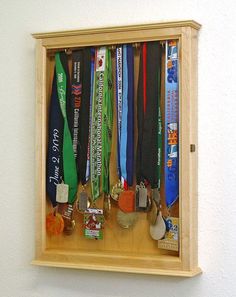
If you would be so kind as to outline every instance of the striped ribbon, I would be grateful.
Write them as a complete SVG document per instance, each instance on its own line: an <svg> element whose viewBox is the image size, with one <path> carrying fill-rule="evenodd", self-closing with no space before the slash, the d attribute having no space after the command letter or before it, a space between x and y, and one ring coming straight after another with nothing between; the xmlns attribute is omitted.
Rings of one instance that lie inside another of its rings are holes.
<svg viewBox="0 0 236 297"><path fill-rule="evenodd" d="M91 179L91 183L92 197L93 201L97 200L100 194L100 179L102 163L102 105L103 97L104 81L104 77L106 54L106 47L101 47L96 50L95 57L95 65L94 84L94 88L92 104L92 119L91 123L90 144L90 159Z"/></svg>

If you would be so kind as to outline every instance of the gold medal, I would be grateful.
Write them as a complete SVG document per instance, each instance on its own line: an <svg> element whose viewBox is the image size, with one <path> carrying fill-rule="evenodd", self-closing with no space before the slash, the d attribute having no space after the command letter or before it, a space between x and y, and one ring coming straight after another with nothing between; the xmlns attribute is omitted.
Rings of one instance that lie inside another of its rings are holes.
<svg viewBox="0 0 236 297"><path fill-rule="evenodd" d="M113 200L118 201L120 193L124 191L123 185L122 184L120 180L118 183L114 185L111 192L111 196Z"/></svg>
<svg viewBox="0 0 236 297"><path fill-rule="evenodd" d="M118 210L117 213L117 223L118 223L120 227L127 229L134 225L138 218L138 214L136 212L132 212L126 213L120 210Z"/></svg>
<svg viewBox="0 0 236 297"><path fill-rule="evenodd" d="M48 214L46 218L46 229L49 235L59 235L63 232L64 226L64 222L63 217L58 213L52 212Z"/></svg>

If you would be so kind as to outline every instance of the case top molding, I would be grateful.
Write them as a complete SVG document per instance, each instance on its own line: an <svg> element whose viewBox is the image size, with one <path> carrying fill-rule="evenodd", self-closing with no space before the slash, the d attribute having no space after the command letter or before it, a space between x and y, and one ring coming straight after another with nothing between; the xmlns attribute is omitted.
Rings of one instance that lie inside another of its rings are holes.
<svg viewBox="0 0 236 297"><path fill-rule="evenodd" d="M107 27L95 28L78 30L60 31L53 32L37 33L33 33L32 36L36 39L54 38L57 37L68 37L78 35L96 34L103 33L118 32L127 31L148 30L152 29L171 28L190 27L199 30L202 26L197 22L193 20L185 20L183 21L164 22L148 24L136 25L123 26L111 27Z"/></svg>

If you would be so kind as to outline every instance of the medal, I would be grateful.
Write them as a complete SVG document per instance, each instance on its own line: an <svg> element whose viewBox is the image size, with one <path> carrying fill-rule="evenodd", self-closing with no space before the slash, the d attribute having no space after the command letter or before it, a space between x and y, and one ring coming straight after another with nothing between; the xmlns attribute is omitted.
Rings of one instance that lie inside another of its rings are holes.
<svg viewBox="0 0 236 297"><path fill-rule="evenodd" d="M126 213L134 212L135 210L135 193L132 191L128 190L120 193L118 201L118 205L120 209L121 210Z"/></svg>
<svg viewBox="0 0 236 297"><path fill-rule="evenodd" d="M158 240L164 237L166 230L166 225L164 219L163 219L161 211L160 210L156 219L156 221L154 225L150 225L150 233L151 237L155 240Z"/></svg>
<svg viewBox="0 0 236 297"><path fill-rule="evenodd" d="M75 220L73 218L73 205L69 203L65 203L67 204L59 204L59 205L58 209L62 216L64 220L64 230L63 230L66 235L71 235L73 231L75 228Z"/></svg>
<svg viewBox="0 0 236 297"><path fill-rule="evenodd" d="M156 202L152 199L151 204L151 208L149 212L147 214L147 218L150 224L153 225L156 223L157 217L159 211L159 207L158 209Z"/></svg>
<svg viewBox="0 0 236 297"><path fill-rule="evenodd" d="M138 218L138 216L136 212L134 212L126 213L120 210L118 210L117 213L117 222L119 226L125 229L127 229L134 225L136 222Z"/></svg>
<svg viewBox="0 0 236 297"><path fill-rule="evenodd" d="M49 235L59 235L63 232L64 226L64 221L62 217L59 213L51 212L46 217L46 229Z"/></svg>
<svg viewBox="0 0 236 297"><path fill-rule="evenodd" d="M67 203L68 201L69 186L65 184L62 182L61 184L57 184L56 189L56 199L57 203Z"/></svg>
<svg viewBox="0 0 236 297"><path fill-rule="evenodd" d="M178 246L179 220L178 218L174 217L167 217L169 218L165 219L166 227L166 231L164 239L160 240L158 240L158 248L169 250L178 251L179 247Z"/></svg>
<svg viewBox="0 0 236 297"><path fill-rule="evenodd" d="M90 203L89 198L86 191L85 190L86 185L82 185L82 192L80 192L79 196L76 202L76 208L78 212L84 212L88 207L89 209Z"/></svg>
<svg viewBox="0 0 236 297"><path fill-rule="evenodd" d="M64 225L65 223L64 230L64 234L67 235L71 235L73 232L75 228L75 221L74 219L70 220L64 219Z"/></svg>
<svg viewBox="0 0 236 297"><path fill-rule="evenodd" d="M122 194L120 193L124 191L123 185L122 184L120 180L119 182L112 187L111 196L113 200L118 201L119 197L119 195Z"/></svg>
<svg viewBox="0 0 236 297"><path fill-rule="evenodd" d="M148 197L147 189L144 184L145 183L141 182L140 185L136 185L135 205L135 210L139 212L149 212L151 208L151 200L149 196Z"/></svg>
<svg viewBox="0 0 236 297"><path fill-rule="evenodd" d="M98 209L88 208L84 213L84 236L89 239L103 239L103 232L102 232L104 221L103 211L102 209Z"/></svg>

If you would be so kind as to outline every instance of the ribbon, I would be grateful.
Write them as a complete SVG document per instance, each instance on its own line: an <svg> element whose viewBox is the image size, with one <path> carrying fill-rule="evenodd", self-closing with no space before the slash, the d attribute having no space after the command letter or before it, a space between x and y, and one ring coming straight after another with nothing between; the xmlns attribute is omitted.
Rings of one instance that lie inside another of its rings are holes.
<svg viewBox="0 0 236 297"><path fill-rule="evenodd" d="M72 54L72 73L71 77L72 77L71 81L72 85L71 90L71 98L73 113L73 124L72 135L73 149L76 162L77 162L78 144L79 119L80 110L82 94L82 80L81 76L82 70L82 52L83 51L79 50L77 51L73 51Z"/></svg>
<svg viewBox="0 0 236 297"><path fill-rule="evenodd" d="M91 137L91 132L92 114L92 106L94 87L94 78L95 60L95 48L91 48L90 52L91 56L90 69L90 96L89 115L89 126L88 145L87 153L86 172L86 182L88 182L90 175L90 155Z"/></svg>
<svg viewBox="0 0 236 297"><path fill-rule="evenodd" d="M81 180L82 185L86 184L87 180L86 175L87 166L88 148L89 129L90 109L90 100L91 78L91 67L90 63L91 59L91 52L90 48L84 48L83 51L83 57L82 80L82 98L80 110L79 125L78 138L79 136L78 149L78 160L79 176L79 180Z"/></svg>
<svg viewBox="0 0 236 297"><path fill-rule="evenodd" d="M65 58L65 55L61 54L58 51L55 56L56 68L56 78L58 98L60 104L61 112L63 116L64 120L63 141L63 162L64 178L64 182L69 185L69 194L68 201L71 205L75 201L77 189L77 173L72 141L71 133L69 127L67 117L66 106L66 102L67 80L66 73L63 67L61 59Z"/></svg>
<svg viewBox="0 0 236 297"><path fill-rule="evenodd" d="M122 115L123 93L123 87L122 83L123 79L123 51L122 46L120 46L116 48L116 105L117 111L116 109L117 119L117 169L119 177L120 180L121 178L121 173L120 156L120 152L121 132Z"/></svg>
<svg viewBox="0 0 236 297"><path fill-rule="evenodd" d="M95 70L94 85L94 89L92 107L92 113L91 132L90 136L91 138L90 159L91 165L90 163L91 175L91 185L93 201L94 201L99 197L100 193L100 182L99 178L101 174L102 156L101 157L102 151L102 103L103 97L104 79L105 61L106 47L101 47L96 50L95 61Z"/></svg>
<svg viewBox="0 0 236 297"><path fill-rule="evenodd" d="M53 80L51 98L49 114L48 145L47 159L46 182L46 190L51 202L53 207L57 206L56 197L56 190L57 184L61 183L63 179L63 169L62 156L63 134L63 117L61 111L57 93L56 76L56 71L54 71L54 76Z"/></svg>
<svg viewBox="0 0 236 297"><path fill-rule="evenodd" d="M102 189L104 193L108 194L110 189L109 188L109 167L111 151L112 132L113 116L113 99L112 76L112 67L111 54L110 50L106 49L105 71L104 72L104 87L102 107Z"/></svg>
<svg viewBox="0 0 236 297"><path fill-rule="evenodd" d="M123 86L122 107L122 115L120 143L120 159L121 175L121 179L123 184L126 189L127 187L127 170L126 166L127 156L127 139L128 111L128 75L127 54L127 45L123 45Z"/></svg>
<svg viewBox="0 0 236 297"><path fill-rule="evenodd" d="M126 163L127 179L128 186L132 186L133 184L134 158L134 59L133 46L131 45L127 45L127 56L128 78L128 105L127 126L127 159Z"/></svg>
<svg viewBox="0 0 236 297"><path fill-rule="evenodd" d="M160 101L160 78L161 56L161 47L159 42L149 42L147 43L143 43L141 51L139 80L138 91L138 106L137 110L138 118L138 135L137 158L137 169L136 174L137 183L144 182L148 182L151 184L151 188L160 188L161 146L161 124Z"/></svg>
<svg viewBox="0 0 236 297"><path fill-rule="evenodd" d="M165 163L164 167L165 177L165 190L166 204L169 209L178 198L179 194L179 176L178 145L178 136L179 114L178 72L178 45L176 40L166 41L165 78Z"/></svg>

